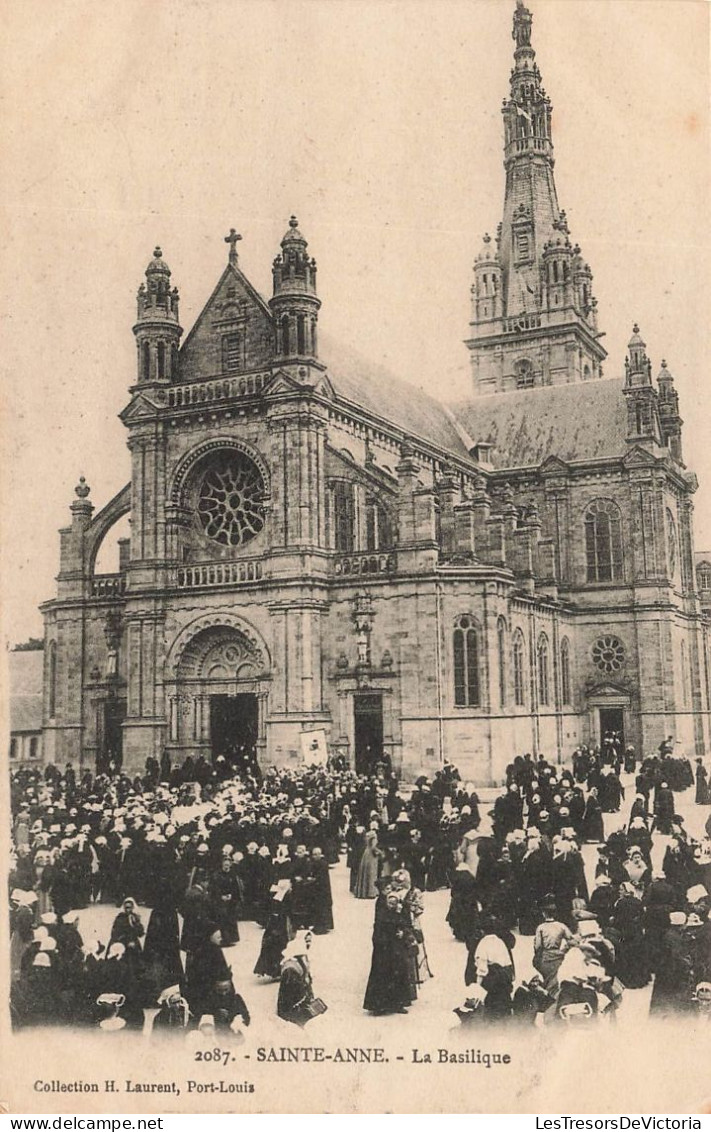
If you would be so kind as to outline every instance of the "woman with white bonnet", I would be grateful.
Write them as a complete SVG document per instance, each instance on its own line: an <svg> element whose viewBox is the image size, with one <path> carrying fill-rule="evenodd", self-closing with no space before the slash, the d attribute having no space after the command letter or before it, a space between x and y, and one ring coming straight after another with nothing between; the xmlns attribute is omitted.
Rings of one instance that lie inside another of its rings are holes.
<svg viewBox="0 0 711 1132"><path fill-rule="evenodd" d="M279 1017L302 1028L314 1017L325 1011L325 1006L314 994L310 965L308 955L312 941L311 931L299 931L293 940L289 942L283 952L280 983L277 1005L277 1013Z"/></svg>
<svg viewBox="0 0 711 1132"><path fill-rule="evenodd" d="M113 922L110 940L124 944L127 949L140 950L141 946L140 941L145 931L142 921L138 913L135 900L127 896L122 903L122 911L118 913Z"/></svg>
<svg viewBox="0 0 711 1132"><path fill-rule="evenodd" d="M179 984L164 988L157 1000L159 1008L153 1023L153 1030L158 1033L177 1034L184 1034L193 1017L186 999L182 996Z"/></svg>
<svg viewBox="0 0 711 1132"><path fill-rule="evenodd" d="M572 1023L586 1022L595 1019L599 1013L599 1003L598 994L593 984L595 980L604 981L605 977L604 969L597 963L588 959L580 947L572 947L565 955L558 971L558 983L560 988L556 1001L554 1012L555 1019Z"/></svg>

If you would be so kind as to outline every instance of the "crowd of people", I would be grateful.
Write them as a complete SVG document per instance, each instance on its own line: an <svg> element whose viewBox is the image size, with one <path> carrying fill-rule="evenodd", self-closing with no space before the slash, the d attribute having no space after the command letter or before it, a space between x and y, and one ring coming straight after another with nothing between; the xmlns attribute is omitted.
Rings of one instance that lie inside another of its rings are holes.
<svg viewBox="0 0 711 1132"><path fill-rule="evenodd" d="M352 900L373 902L372 958L362 1008L372 1015L407 1013L432 975L422 926L428 893L450 888L447 922L461 949L465 999L455 1011L463 1025L508 1019L575 1021L614 1015L626 990L652 984L651 1013L708 1012L711 1001L711 817L706 823L706 839L694 841L677 811L674 793L696 782L696 803L710 805L705 769L673 757L668 743L641 762L612 735L598 749L574 751L570 770L527 755L513 759L500 795L485 804L451 764L407 787L382 764L373 776L357 775L341 764L260 773L255 763L238 775L226 759L188 761L178 768L149 758L142 776L54 768L21 768L12 775L12 867L9 879L11 935L11 1011L15 1027L57 1024L184 1034L209 1040L216 1032L242 1034L251 1016L224 951L240 941L240 923L252 920L262 931L254 978L279 983L274 1012L285 1022L303 1027L328 1009L314 988L309 955L313 938L335 930L331 874L344 853ZM83 937L84 911L96 905L113 906L111 929L101 941ZM587 875L580 846L596 844L595 876ZM527 936L533 948L531 967L517 957ZM605 838L605 814L614 814L613 831Z"/></svg>
<svg viewBox="0 0 711 1132"><path fill-rule="evenodd" d="M612 742L599 751L576 750L570 772L522 757L509 766L507 791L494 804L492 837L465 836L459 850L448 919L455 936L466 944L468 997L458 1013L464 1023L502 1018L578 1022L603 1014L612 1019L626 990L645 987L653 980L650 1014L708 1013L711 996L711 846L711 817L706 822L706 839L697 842L686 832L670 782L683 790L694 780L687 760L673 759L666 743L638 768L631 748L623 754ZM619 778L622 761L635 780L635 794L626 817L605 839L603 813L618 813L624 792ZM533 936L533 976L516 982L514 953L517 937ZM593 883L588 883L580 845L597 843ZM661 860L652 861L655 844L664 848Z"/></svg>

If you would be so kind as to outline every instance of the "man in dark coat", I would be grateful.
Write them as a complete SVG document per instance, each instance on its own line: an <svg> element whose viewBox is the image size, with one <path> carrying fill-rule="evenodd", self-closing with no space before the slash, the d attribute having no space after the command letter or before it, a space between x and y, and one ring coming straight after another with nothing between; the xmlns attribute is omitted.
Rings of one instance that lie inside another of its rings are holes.
<svg viewBox="0 0 711 1132"><path fill-rule="evenodd" d="M242 886L242 906L240 912L240 918L248 920L258 919L260 859L258 855L258 843L251 839L246 846L244 856L237 864L236 871Z"/></svg>
<svg viewBox="0 0 711 1132"><path fill-rule="evenodd" d="M654 827L658 833L669 834L675 809L674 796L666 781L662 781L657 792L654 805L654 812L655 816Z"/></svg>
<svg viewBox="0 0 711 1132"><path fill-rule="evenodd" d="M311 853L311 881L312 885L310 897L312 916L312 926L315 934L325 934L334 929L333 912L333 904L328 862L319 846L315 846Z"/></svg>
<svg viewBox="0 0 711 1132"><path fill-rule="evenodd" d="M240 940L238 921L241 902L241 886L229 857L224 856L218 870L213 873L209 888L214 918L220 929L223 946L232 946Z"/></svg>
<svg viewBox="0 0 711 1132"><path fill-rule="evenodd" d="M298 929L310 927L313 919L313 890L314 880L312 862L308 855L306 845L298 844L295 851L295 855L287 873L292 885L291 902L291 910L294 926Z"/></svg>
<svg viewBox="0 0 711 1132"><path fill-rule="evenodd" d="M426 871L426 851L422 841L421 831L417 828L411 828L409 832L408 839L401 848L399 855L401 864L410 874L413 885L421 890L425 889Z"/></svg>
<svg viewBox="0 0 711 1132"><path fill-rule="evenodd" d="M206 926L202 941L198 943L194 950L188 952L186 959L186 997L192 1012L198 1018L207 1011L207 1004L219 982L231 979L231 972L222 950L222 941L219 929L215 923Z"/></svg>

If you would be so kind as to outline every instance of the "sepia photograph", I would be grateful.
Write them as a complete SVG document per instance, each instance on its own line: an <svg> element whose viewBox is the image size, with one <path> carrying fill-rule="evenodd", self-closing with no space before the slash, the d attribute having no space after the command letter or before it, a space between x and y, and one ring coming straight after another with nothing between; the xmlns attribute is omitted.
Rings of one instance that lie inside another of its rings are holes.
<svg viewBox="0 0 711 1132"><path fill-rule="evenodd" d="M2 8L2 424L3 854L8 904L0 936L3 1000L0 1111L12 1113L703 1113L711 1103L711 396L709 384L709 5L698 0L94 0L7 0Z"/></svg>

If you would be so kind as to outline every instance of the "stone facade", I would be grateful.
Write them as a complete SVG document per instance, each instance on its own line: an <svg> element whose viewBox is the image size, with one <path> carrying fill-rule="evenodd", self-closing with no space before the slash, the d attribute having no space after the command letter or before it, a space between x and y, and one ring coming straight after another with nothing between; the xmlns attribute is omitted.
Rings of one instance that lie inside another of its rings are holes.
<svg viewBox="0 0 711 1132"><path fill-rule="evenodd" d="M299 763L307 735L323 730L330 748L364 770L384 751L407 779L433 771L448 757L477 784L499 782L512 755L532 750L556 759L612 728L646 751L671 734L689 755L709 750L708 623L696 593L692 497L697 483L683 463L678 398L666 362L654 384L643 341L635 327L623 377L604 379L590 272L570 242L553 181L551 115L530 42L531 15L519 4L513 21L516 46L511 98L504 106L506 186L503 222L494 252L489 239L476 262L472 337L474 400L449 407L357 360L319 355L316 265L293 217L273 266L273 296L265 302L242 272L232 230L227 266L182 347L178 294L160 249L156 249L137 297L137 375L123 414L131 460L131 481L97 514L81 481L61 543L57 596L45 605L44 758L141 770L147 756L217 756L227 742L255 749L261 765ZM131 538L122 541L117 574L96 574L97 553L114 524L130 511Z"/></svg>

